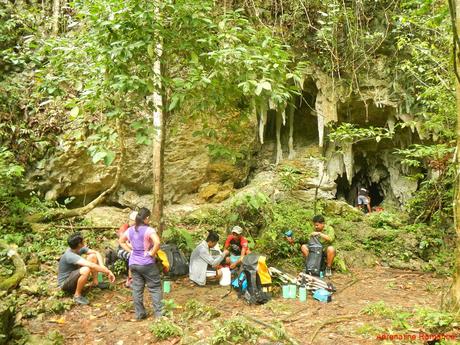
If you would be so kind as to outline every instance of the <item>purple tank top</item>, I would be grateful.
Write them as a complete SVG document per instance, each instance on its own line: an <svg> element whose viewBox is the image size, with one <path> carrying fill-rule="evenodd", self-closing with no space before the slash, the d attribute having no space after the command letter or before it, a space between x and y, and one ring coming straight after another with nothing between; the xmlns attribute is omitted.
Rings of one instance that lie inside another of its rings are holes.
<svg viewBox="0 0 460 345"><path fill-rule="evenodd" d="M147 265L155 263L155 259L149 254L149 250L151 250L153 246L153 242L150 237L156 230L146 225L139 225L136 232L135 226L128 228L127 233L128 240L129 240L133 249L130 256L129 261L129 265Z"/></svg>

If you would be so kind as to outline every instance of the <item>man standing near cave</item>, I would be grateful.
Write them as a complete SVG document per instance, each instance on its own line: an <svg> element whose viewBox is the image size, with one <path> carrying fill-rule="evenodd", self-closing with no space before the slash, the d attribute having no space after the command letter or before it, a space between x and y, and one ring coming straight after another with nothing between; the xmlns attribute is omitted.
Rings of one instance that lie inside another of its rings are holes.
<svg viewBox="0 0 460 345"><path fill-rule="evenodd" d="M371 202L368 190L362 187L358 189L357 207L360 209L364 208L364 209L368 211L364 213L371 213Z"/></svg>

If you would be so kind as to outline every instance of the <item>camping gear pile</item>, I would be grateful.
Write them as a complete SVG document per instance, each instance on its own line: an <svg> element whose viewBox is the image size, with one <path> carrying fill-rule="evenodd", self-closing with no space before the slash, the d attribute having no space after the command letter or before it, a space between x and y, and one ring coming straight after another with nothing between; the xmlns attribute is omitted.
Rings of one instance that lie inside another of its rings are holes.
<svg viewBox="0 0 460 345"><path fill-rule="evenodd" d="M269 272L272 276L277 278L284 284L291 284L299 287L299 289L304 288L308 291L312 292L313 297L318 300L324 302L330 302L332 293L336 291L335 287L332 283L324 281L324 280L318 277L302 272L296 277L289 274L285 273L274 267L270 267Z"/></svg>
<svg viewBox="0 0 460 345"><path fill-rule="evenodd" d="M240 269L232 283L232 287L236 289L239 297L246 301L249 304L263 304L267 302L271 299L270 286L272 282L269 270L266 264L266 257L255 253L250 253L243 258Z"/></svg>

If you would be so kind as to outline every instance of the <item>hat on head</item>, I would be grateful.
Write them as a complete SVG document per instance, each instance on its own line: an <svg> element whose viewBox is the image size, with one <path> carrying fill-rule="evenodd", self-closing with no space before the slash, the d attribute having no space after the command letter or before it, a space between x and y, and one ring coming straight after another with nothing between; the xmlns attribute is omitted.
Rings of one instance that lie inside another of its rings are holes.
<svg viewBox="0 0 460 345"><path fill-rule="evenodd" d="M290 230L285 231L284 234L286 237L292 237L293 235L293 231L289 229Z"/></svg>
<svg viewBox="0 0 460 345"><path fill-rule="evenodd" d="M134 221L136 220L136 217L138 213L137 211L132 211L129 215L129 220Z"/></svg>
<svg viewBox="0 0 460 345"><path fill-rule="evenodd" d="M235 233L239 235L241 235L243 230L240 226L235 226L233 227L231 232L234 233Z"/></svg>

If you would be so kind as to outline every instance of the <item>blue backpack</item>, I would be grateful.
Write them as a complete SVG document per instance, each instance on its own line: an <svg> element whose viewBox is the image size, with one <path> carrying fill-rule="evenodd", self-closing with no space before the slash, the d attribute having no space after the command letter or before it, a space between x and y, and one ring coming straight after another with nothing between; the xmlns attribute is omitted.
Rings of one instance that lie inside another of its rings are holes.
<svg viewBox="0 0 460 345"><path fill-rule="evenodd" d="M264 304L269 301L271 297L269 293L263 291L261 282L257 272L257 267L258 263L259 255L254 253L252 253L245 256L242 261L241 268L236 278L233 280L232 285L237 291L239 297L243 299L249 304Z"/></svg>

